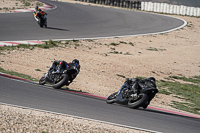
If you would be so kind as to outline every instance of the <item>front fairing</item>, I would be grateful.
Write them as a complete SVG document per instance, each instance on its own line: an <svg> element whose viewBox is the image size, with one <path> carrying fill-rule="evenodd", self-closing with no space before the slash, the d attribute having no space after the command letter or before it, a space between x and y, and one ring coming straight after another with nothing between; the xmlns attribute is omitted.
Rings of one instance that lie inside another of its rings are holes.
<svg viewBox="0 0 200 133"><path fill-rule="evenodd" d="M123 84L118 92L117 96L115 100L116 103L123 104L127 104L128 103L128 99L124 98L122 94L122 92L124 89L128 89L129 86L125 83L126 84Z"/></svg>
<svg viewBox="0 0 200 133"><path fill-rule="evenodd" d="M79 70L77 65L66 65L66 70L63 71L63 73L67 73L71 74L76 75L79 73Z"/></svg>
<svg viewBox="0 0 200 133"><path fill-rule="evenodd" d="M158 89L156 88L151 87L153 88L142 88L140 92L143 93L149 93L147 92L157 93L158 91Z"/></svg>
<svg viewBox="0 0 200 133"><path fill-rule="evenodd" d="M149 99L150 102L155 96L157 92L158 94L158 89L156 88L143 88L141 91L141 93L146 93L148 95Z"/></svg>

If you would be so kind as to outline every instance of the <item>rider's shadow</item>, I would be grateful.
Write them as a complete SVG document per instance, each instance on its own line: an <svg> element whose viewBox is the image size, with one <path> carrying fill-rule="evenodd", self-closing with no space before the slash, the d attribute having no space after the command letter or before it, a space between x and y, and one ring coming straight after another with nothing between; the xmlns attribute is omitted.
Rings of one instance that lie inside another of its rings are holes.
<svg viewBox="0 0 200 133"><path fill-rule="evenodd" d="M50 27L46 27L46 29L56 30L63 31L68 31L70 30L60 28Z"/></svg>

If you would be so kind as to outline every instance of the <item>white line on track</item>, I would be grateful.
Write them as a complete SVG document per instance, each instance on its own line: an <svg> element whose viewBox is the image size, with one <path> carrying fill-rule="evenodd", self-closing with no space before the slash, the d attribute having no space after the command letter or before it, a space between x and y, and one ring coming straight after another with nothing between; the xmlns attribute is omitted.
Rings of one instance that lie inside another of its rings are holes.
<svg viewBox="0 0 200 133"><path fill-rule="evenodd" d="M49 113L51 113L57 115L61 115L69 117L73 117L75 118L88 120L102 123L109 124L122 127L133 129L144 131L154 133L162 133L160 132L151 130L135 127L129 126L115 123L103 121L89 118L83 117L72 115L60 113L50 111L33 108L29 108L29 107L14 105L13 104L1 103L0 101L0 104L5 105L16 107L25 109L29 109L33 110L38 111Z"/></svg>

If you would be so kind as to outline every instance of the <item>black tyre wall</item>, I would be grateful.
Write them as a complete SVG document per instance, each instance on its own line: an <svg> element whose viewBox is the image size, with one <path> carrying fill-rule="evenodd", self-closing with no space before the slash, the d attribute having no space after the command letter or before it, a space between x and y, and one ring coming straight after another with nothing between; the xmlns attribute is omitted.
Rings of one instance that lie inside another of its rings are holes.
<svg viewBox="0 0 200 133"><path fill-rule="evenodd" d="M139 100L132 103L131 101L128 101L128 107L132 108L136 108L135 109L140 107L145 104L148 100L148 98L147 94L143 93L142 93L138 95L142 96L141 97L141 99L139 99Z"/></svg>
<svg viewBox="0 0 200 133"><path fill-rule="evenodd" d="M40 86L41 85L44 85L46 83L44 75L39 81Z"/></svg>
<svg viewBox="0 0 200 133"><path fill-rule="evenodd" d="M115 101L116 97L114 98L112 97L118 93L119 92L116 92L112 94L106 99L106 103L111 104L113 104Z"/></svg>
<svg viewBox="0 0 200 133"><path fill-rule="evenodd" d="M53 84L53 88L58 89L65 85L66 85L67 81L68 83L69 78L68 74L64 74L62 75L63 77L60 82L59 82L55 84Z"/></svg>

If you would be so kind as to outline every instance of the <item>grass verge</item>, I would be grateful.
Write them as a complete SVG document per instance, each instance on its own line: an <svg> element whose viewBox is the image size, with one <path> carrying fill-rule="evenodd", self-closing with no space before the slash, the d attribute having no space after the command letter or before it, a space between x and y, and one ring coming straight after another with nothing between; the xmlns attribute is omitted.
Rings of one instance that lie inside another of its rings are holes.
<svg viewBox="0 0 200 133"><path fill-rule="evenodd" d="M180 99L184 100L186 102L182 102L172 101L172 103L173 104L169 105L180 110L186 111L189 112L200 115L200 86L198 81L200 80L200 76L195 76L190 78L175 76L170 76L171 81L166 81L162 80L157 82L157 85L159 89L159 93L165 94L167 95L174 94L181 97L177 97ZM173 79L177 79L185 81L187 81L187 83L181 83L177 81L173 81Z"/></svg>
<svg viewBox="0 0 200 133"><path fill-rule="evenodd" d="M21 48L28 49L32 50L37 47L38 48L48 49L53 47L57 47L59 43L58 41L54 41L50 40L48 41L47 41L42 44L31 45L25 44L20 44L16 46L12 45L14 46L4 46L0 47L0 52L7 50L13 50Z"/></svg>
<svg viewBox="0 0 200 133"><path fill-rule="evenodd" d="M8 74L13 76L18 77L29 80L34 81L39 81L39 79L32 78L31 76L19 73L13 71L9 71L4 69L0 67L0 72L3 73Z"/></svg>

